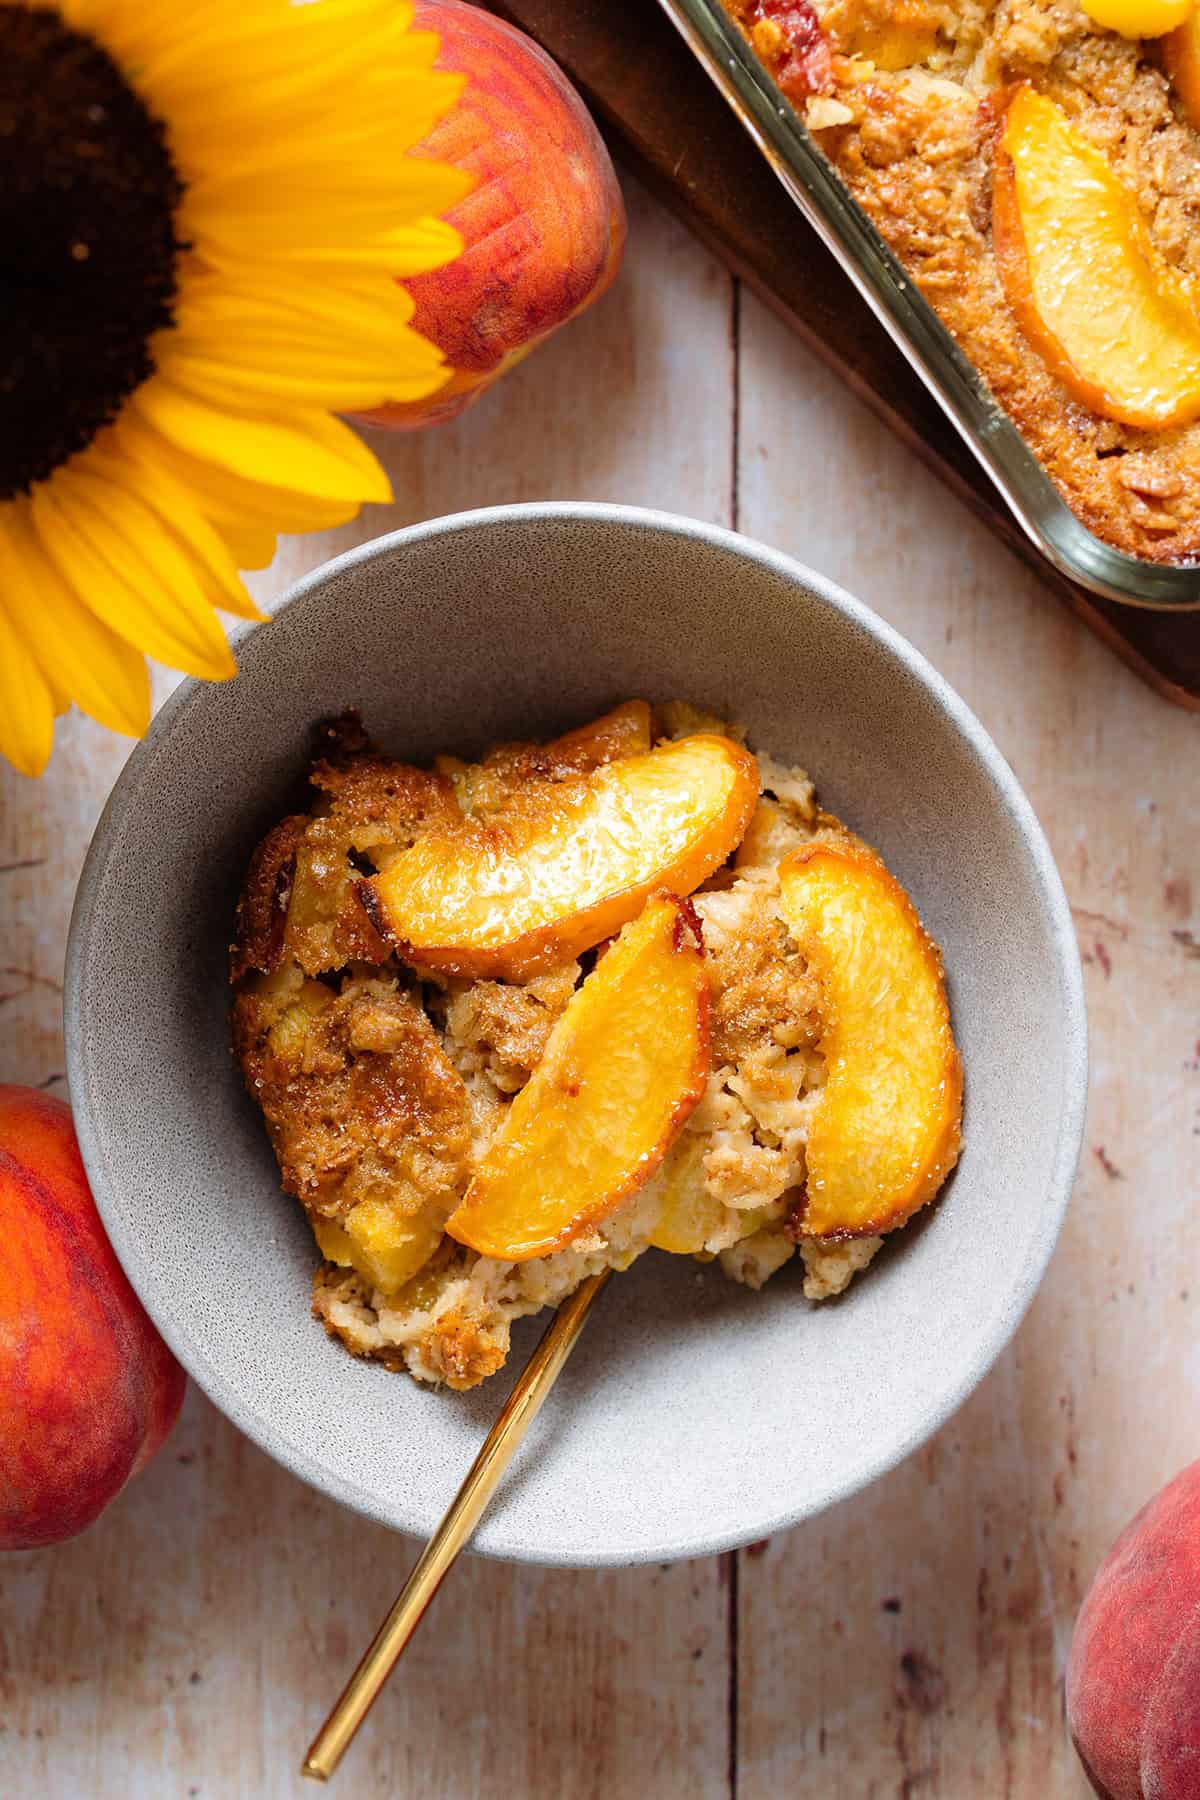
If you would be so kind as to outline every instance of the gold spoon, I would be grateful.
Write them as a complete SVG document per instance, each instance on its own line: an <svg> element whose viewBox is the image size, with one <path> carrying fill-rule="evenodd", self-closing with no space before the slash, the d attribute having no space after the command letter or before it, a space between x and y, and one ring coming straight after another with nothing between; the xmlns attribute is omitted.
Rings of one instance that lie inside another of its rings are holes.
<svg viewBox="0 0 1200 1800"><path fill-rule="evenodd" d="M312 1743L301 1766L302 1775L325 1782L332 1775L455 1560L466 1545L579 1336L589 1310L611 1272L607 1270L588 1278L562 1305L531 1356L448 1511L414 1567L407 1582Z"/></svg>

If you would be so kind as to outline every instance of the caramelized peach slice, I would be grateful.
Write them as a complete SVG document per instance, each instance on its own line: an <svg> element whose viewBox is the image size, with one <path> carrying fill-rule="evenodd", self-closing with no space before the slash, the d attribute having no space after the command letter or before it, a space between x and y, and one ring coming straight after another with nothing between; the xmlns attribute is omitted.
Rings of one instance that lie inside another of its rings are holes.
<svg viewBox="0 0 1200 1800"><path fill-rule="evenodd" d="M659 1217L649 1241L652 1246L675 1254L693 1254L703 1250L706 1239L720 1222L721 1204L704 1190L703 1160L705 1142L702 1137L688 1134L678 1142L663 1171L663 1202Z"/></svg>
<svg viewBox="0 0 1200 1800"><path fill-rule="evenodd" d="M581 760L581 766L595 766L650 750L651 709L647 701L633 700L621 704L608 713L559 737L546 747L548 756L555 762L573 762Z"/></svg>
<svg viewBox="0 0 1200 1800"><path fill-rule="evenodd" d="M925 62L937 49L939 40L936 16L923 0L895 0L885 18L872 18L854 8L850 30L837 29L832 33L842 54L867 58L877 69L889 72L910 68Z"/></svg>
<svg viewBox="0 0 1200 1800"><path fill-rule="evenodd" d="M1097 413L1138 427L1161 428L1200 417L1200 323L1190 289L1153 246L1133 198L1099 152L1049 99L1024 85L1014 94L996 152L993 197L993 232L997 260L1010 306L1027 337L1075 398Z"/></svg>
<svg viewBox="0 0 1200 1800"><path fill-rule="evenodd" d="M1194 0L1083 0L1083 9L1091 20L1102 27L1132 40L1160 37L1171 32L1182 24L1192 11Z"/></svg>
<svg viewBox="0 0 1200 1800"><path fill-rule="evenodd" d="M491 820L467 819L452 833L428 833L357 891L372 921L403 957L424 967L459 975L519 979L590 949L637 915L651 892L660 888L686 896L729 857L746 829L758 796L758 767L750 753L720 735L697 735L604 765L575 780L533 787L505 813Z"/></svg>
<svg viewBox="0 0 1200 1800"><path fill-rule="evenodd" d="M827 1022L823 1043L827 1064L826 1084L811 1123L807 1149L807 1206L802 1222L805 1233L828 1238L874 1235L900 1226L935 1194L957 1159L962 1095L961 1065L952 1035L940 953L925 932L907 895L874 852L861 844L826 842L800 848L780 864L781 908L788 927L821 974L826 996Z"/></svg>
<svg viewBox="0 0 1200 1800"><path fill-rule="evenodd" d="M1187 18L1163 39L1162 52L1164 66L1189 122L1200 130L1200 10L1190 7Z"/></svg>
<svg viewBox="0 0 1200 1800"><path fill-rule="evenodd" d="M447 1229L451 1236L484 1255L504 1261L521 1261L551 1253L610 1214L652 1176L703 1092L709 1070L709 995L698 922L687 902L656 893L587 977L554 1027L541 1062L515 1100Z"/></svg>

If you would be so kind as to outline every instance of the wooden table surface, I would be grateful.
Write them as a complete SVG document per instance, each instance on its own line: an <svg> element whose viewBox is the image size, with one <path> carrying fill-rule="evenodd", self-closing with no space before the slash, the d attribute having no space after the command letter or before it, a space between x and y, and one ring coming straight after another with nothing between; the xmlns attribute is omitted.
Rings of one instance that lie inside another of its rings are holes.
<svg viewBox="0 0 1200 1800"><path fill-rule="evenodd" d="M1200 1284L1193 1217L1200 1166L1200 721L1163 703L1087 634L813 358L630 182L631 242L623 278L602 304L527 362L458 426L415 438L378 439L398 498L338 532L287 542L258 589L268 595L336 550L394 525L484 504L548 497L641 502L737 526L840 580L914 641L965 697L1008 756L1049 833L1074 908L1089 988L1093 1071L1090 1115L1075 1199L1047 1279L1017 1340L959 1414L924 1450L869 1491L796 1531L729 1557L616 1573L535 1571L467 1559L453 1577L343 1770L343 1790L444 1800L774 1799L1020 1800L1085 1793L1062 1724L1062 1672L1074 1612L1095 1561L1128 1514L1200 1448ZM297 1765L307 1739L413 1558L414 1545L323 1500L266 1459L193 1390L168 1448L89 1533L67 1546L0 1561L0 1791L7 1800L217 1800L302 1795ZM128 747L77 717L66 723L42 783L0 774L0 1076L65 1093L59 993L71 896L88 838Z"/></svg>

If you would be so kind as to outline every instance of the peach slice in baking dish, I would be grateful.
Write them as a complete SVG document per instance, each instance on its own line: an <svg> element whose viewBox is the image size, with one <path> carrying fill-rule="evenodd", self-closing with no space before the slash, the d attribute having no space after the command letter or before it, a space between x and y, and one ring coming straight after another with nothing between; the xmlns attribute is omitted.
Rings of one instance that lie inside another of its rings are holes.
<svg viewBox="0 0 1200 1800"><path fill-rule="evenodd" d="M1161 40L1164 66L1189 122L1200 130L1200 12L1192 7L1187 18Z"/></svg>
<svg viewBox="0 0 1200 1800"><path fill-rule="evenodd" d="M540 1063L514 1101L448 1226L448 1234L484 1255L504 1261L522 1261L552 1253L609 1215L652 1176L704 1091L710 1063L709 991L698 922L688 902L657 893L622 933L577 990L553 1030Z"/></svg>
<svg viewBox="0 0 1200 1800"><path fill-rule="evenodd" d="M996 149L993 194L993 234L997 261L1009 303L1021 327L1049 367L1077 400L1097 413L1128 424L1152 429L1181 424L1200 416L1200 322L1191 288L1154 247L1134 199L1101 153L1072 124L1055 102L1023 85L1011 101Z"/></svg>
<svg viewBox="0 0 1200 1800"><path fill-rule="evenodd" d="M934 1195L957 1160L962 1096L961 1065L952 1033L940 954L922 926L910 899L874 851L857 843L818 842L793 852L780 864L781 910L790 932L815 965L824 986L826 1081L811 1123L807 1147L807 1202L801 1225L806 1234L829 1238L874 1235L901 1226Z"/></svg>
<svg viewBox="0 0 1200 1800"><path fill-rule="evenodd" d="M758 771L754 756L725 737L702 733L606 764L572 781L533 783L506 811L487 819L466 818L450 832L428 832L357 891L373 923L404 959L439 972L518 979L573 957L603 941L640 912L650 892L661 889L686 896L725 861L741 840L758 800Z"/></svg>

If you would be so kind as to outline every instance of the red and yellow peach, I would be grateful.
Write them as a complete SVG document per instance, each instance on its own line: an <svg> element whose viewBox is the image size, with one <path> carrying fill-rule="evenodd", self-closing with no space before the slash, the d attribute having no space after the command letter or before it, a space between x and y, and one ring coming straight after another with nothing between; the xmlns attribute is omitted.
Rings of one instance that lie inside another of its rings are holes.
<svg viewBox="0 0 1200 1800"><path fill-rule="evenodd" d="M413 326L440 348L455 371L449 383L427 400L392 404L359 416L377 426L410 430L452 419L535 346L601 296L617 273L625 237L625 215L620 189L604 143L580 97L549 57L526 35L484 11L459 0L416 0L415 24L440 36L438 67L467 76L462 96L414 152L464 168L476 178L472 192L445 215L464 238L464 251L453 263L405 282L416 305Z"/></svg>
<svg viewBox="0 0 1200 1800"><path fill-rule="evenodd" d="M1105 1800L1195 1800L1200 1791L1200 1460L1185 1468L1130 1521L1102 1563L1082 1604L1066 1670L1066 1703L1071 1734L1094 1790Z"/></svg>
<svg viewBox="0 0 1200 1800"><path fill-rule="evenodd" d="M186 1377L144 1313L104 1233L79 1155L69 1108L61 1101L31 1089L0 1085L0 1550L54 1543L84 1530L157 1451L177 1419Z"/></svg>

